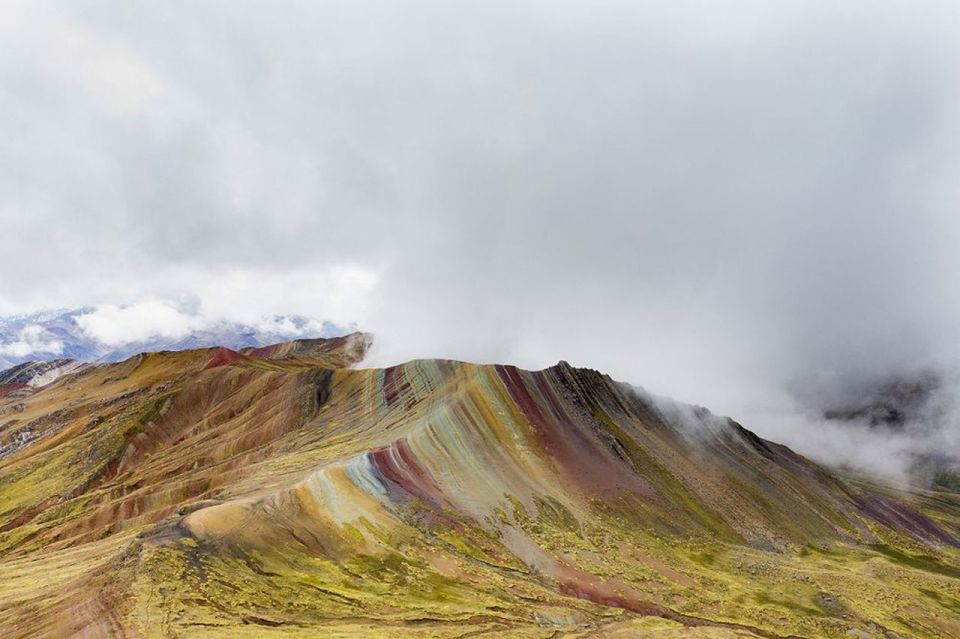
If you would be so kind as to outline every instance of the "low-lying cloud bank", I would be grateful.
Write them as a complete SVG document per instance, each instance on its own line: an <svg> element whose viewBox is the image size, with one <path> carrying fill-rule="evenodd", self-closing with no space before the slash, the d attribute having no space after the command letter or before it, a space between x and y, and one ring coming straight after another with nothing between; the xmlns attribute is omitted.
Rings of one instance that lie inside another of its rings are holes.
<svg viewBox="0 0 960 639"><path fill-rule="evenodd" d="M187 313L159 301L149 301L129 306L105 305L97 308L91 312L80 315L75 320L85 334L101 343L109 345L121 345L156 337L179 339L210 324L209 319L199 315Z"/></svg>
<svg viewBox="0 0 960 639"><path fill-rule="evenodd" d="M199 332L212 330L230 320L226 318L207 315L200 309L179 308L175 303L158 300L149 300L129 305L106 304L79 315L74 320L86 336L106 346L120 346L152 339L178 340ZM262 316L247 324L251 329L267 334L275 334L294 338L319 335L329 331L329 324L314 318L292 318L288 316Z"/></svg>
<svg viewBox="0 0 960 639"><path fill-rule="evenodd" d="M20 358L35 355L55 355L61 353L63 349L63 343L45 331L43 327L35 325L28 325L19 330L15 338L5 342L0 342L0 356Z"/></svg>
<svg viewBox="0 0 960 639"><path fill-rule="evenodd" d="M0 370L33 360L68 359L83 361L118 361L144 351L176 350L220 346L237 349L283 342L303 338L328 337L345 334L355 329L353 325L339 325L297 315L281 315L261 316L252 321L243 321L209 313L200 305L191 306L168 300L152 299L126 305L103 305L91 308L66 309L0 318Z"/></svg>

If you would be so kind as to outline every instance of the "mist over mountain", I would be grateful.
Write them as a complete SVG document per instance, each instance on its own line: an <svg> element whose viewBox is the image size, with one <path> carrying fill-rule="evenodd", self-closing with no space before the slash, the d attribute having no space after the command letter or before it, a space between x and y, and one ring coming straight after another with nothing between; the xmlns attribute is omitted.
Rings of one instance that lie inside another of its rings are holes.
<svg viewBox="0 0 960 639"><path fill-rule="evenodd" d="M845 386L838 384L832 389L823 389L807 399L819 403L823 418L822 431L864 442L860 454L852 455L839 451L833 455L827 454L824 461L862 471L895 477L915 485L950 490L960 490L960 370L946 368L924 368L919 370L905 371L898 375L887 374L847 381Z"/></svg>
<svg viewBox="0 0 960 639"><path fill-rule="evenodd" d="M0 635L23 639L83 636L109 639L477 636L887 639L960 637L960 44L957 0L669 0L462 0L247 0L0 0L0 461Z"/></svg>
<svg viewBox="0 0 960 639"><path fill-rule="evenodd" d="M476 2L454 9L438 0L417 0L408 5L362 0L346 6L281 1L278 7L200 5L177 9L145 2L94 10L63 2L15 2L0 30L0 80L11 117L0 119L0 165L0 212L11 275L0 279L0 313L128 300L195 298L209 315L244 324L275 314L323 318L378 335L371 362L385 367L425 356L514 363L534 370L565 358L679 399L703 404L821 459L841 458L899 474L899 442L824 421L833 403L797 397L794 387L901 374L934 359L960 361L959 245L960 47L954 2L931 0L921 9L906 1L660 2ZM13 336L17 351L45 336Z"/></svg>
<svg viewBox="0 0 960 639"><path fill-rule="evenodd" d="M198 314L180 310L172 305L153 302L148 304L64 309L0 317L0 370L31 361L69 359L84 362L109 362L122 360L137 353L219 346L235 349L260 346L302 338L332 337L345 334L349 330L330 323L295 315L274 315L249 324L206 318Z"/></svg>

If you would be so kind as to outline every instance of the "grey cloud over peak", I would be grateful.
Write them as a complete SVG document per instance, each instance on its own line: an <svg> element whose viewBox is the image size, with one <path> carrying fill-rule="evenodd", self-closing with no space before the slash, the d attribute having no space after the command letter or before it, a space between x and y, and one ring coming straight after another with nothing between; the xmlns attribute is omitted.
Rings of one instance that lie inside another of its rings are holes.
<svg viewBox="0 0 960 639"><path fill-rule="evenodd" d="M809 388L958 360L960 242L960 32L953 2L617 2L359 2L4 2L0 38L0 219L8 268L0 283L0 311L169 299L194 299L207 316L241 320L273 313L301 313L377 332L376 362L436 355L543 367L562 358L731 415L762 434L803 444Z"/></svg>

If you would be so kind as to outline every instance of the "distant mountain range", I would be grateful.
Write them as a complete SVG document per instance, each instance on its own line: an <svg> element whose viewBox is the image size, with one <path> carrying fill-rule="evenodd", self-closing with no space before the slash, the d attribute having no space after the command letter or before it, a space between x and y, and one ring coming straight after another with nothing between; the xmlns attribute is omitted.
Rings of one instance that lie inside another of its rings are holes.
<svg viewBox="0 0 960 639"><path fill-rule="evenodd" d="M185 334L168 335L156 334L144 339L121 343L105 343L84 329L82 318L97 313L95 308L85 307L0 317L0 371L27 362L67 359L88 362L107 362L120 361L138 353L166 350L175 351L213 346L222 346L233 349L256 347L303 338L333 337L345 334L348 330L328 322L323 322L296 315L271 316L254 325L223 321L207 322Z"/></svg>

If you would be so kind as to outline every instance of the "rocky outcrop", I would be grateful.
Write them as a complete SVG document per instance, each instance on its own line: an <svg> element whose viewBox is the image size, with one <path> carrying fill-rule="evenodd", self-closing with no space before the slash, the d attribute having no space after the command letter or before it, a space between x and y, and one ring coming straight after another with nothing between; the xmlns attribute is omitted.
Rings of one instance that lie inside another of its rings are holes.
<svg viewBox="0 0 960 639"><path fill-rule="evenodd" d="M83 367L82 363L69 359L56 359L45 361L29 361L0 372L0 386L15 385L36 388L44 386L53 382L63 375L77 371Z"/></svg>

